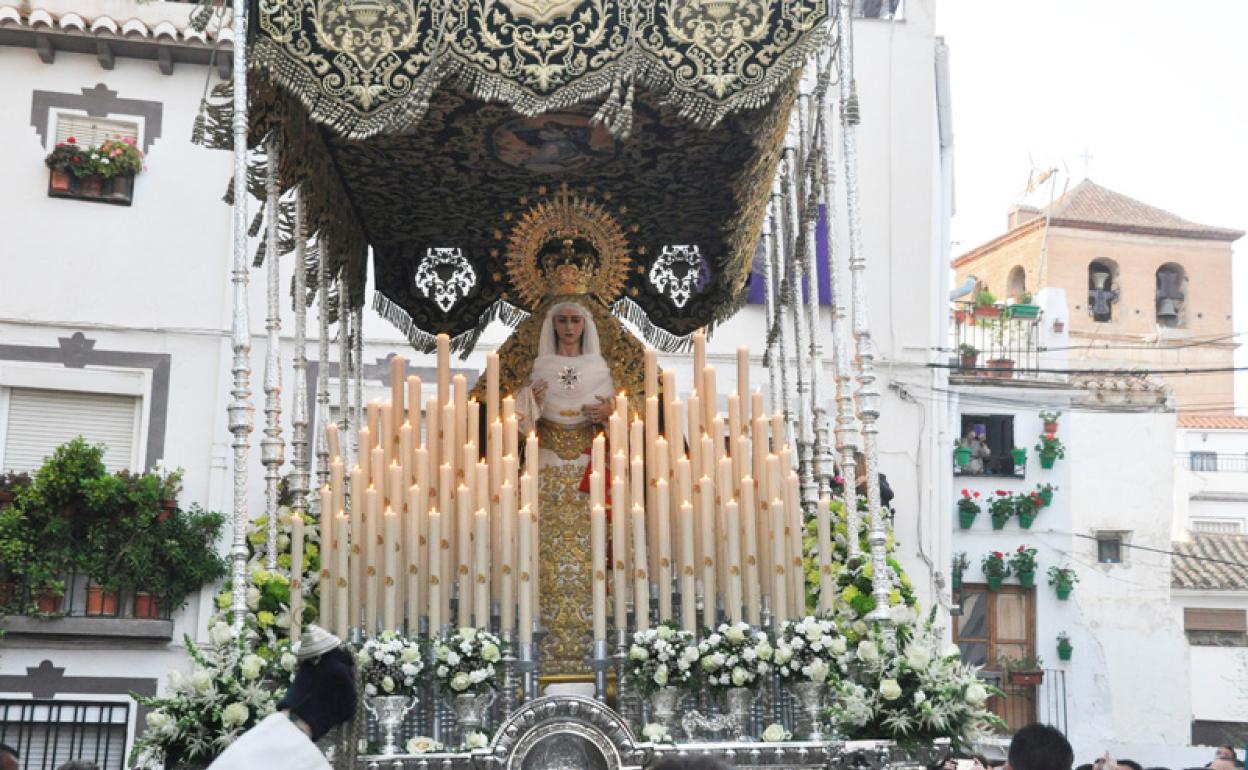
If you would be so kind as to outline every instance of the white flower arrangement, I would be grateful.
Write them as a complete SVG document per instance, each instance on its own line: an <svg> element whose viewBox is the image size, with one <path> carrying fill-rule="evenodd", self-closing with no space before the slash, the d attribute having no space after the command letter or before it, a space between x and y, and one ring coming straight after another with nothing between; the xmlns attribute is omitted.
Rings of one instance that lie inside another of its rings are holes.
<svg viewBox="0 0 1248 770"><path fill-rule="evenodd" d="M433 654L434 674L439 684L452 695L484 692L495 687L497 675L497 664L505 654L503 642L495 634L469 627L462 627L445 635L434 645Z"/></svg>
<svg viewBox="0 0 1248 770"><path fill-rule="evenodd" d="M625 675L629 683L644 694L649 694L663 687L687 687L693 680L700 655L696 640L692 633L678 628L669 621L647 630L634 633L625 666Z"/></svg>
<svg viewBox="0 0 1248 770"><path fill-rule="evenodd" d="M209 630L210 646L201 651L189 637L184 640L194 666L189 677L176 670L168 675L164 697L135 696L140 704L151 709L146 716L145 730L135 743L128 765L136 770L157 770L186 763L208 764L244 732L272 713L284 690L273 683L286 680L287 674L281 670L279 661L254 654L244 638L236 637L228 625L219 622Z"/></svg>
<svg viewBox="0 0 1248 770"><path fill-rule="evenodd" d="M674 743L673 739L669 731L663 724L652 722L646 724L642 730L642 736L648 741L652 743Z"/></svg>
<svg viewBox="0 0 1248 770"><path fill-rule="evenodd" d="M848 677L839 684L832 715L839 729L850 738L885 738L923 741L941 737L950 737L956 750L971 744L1004 724L986 708L988 696L1001 693L995 688L984 684L977 676L978 668L963 664L957 647L951 644L939 650L929 621L920 627L903 625L888 632L874 626L852 652Z"/></svg>
<svg viewBox="0 0 1248 770"><path fill-rule="evenodd" d="M443 744L429 737L423 736L415 736L407 741L405 745L406 751L410 754L421 754L439 751L443 750Z"/></svg>
<svg viewBox="0 0 1248 770"><path fill-rule="evenodd" d="M701 668L707 684L713 688L752 687L760 678L770 672L774 650L765 632L754 628L745 622L731 624L720 624L715 631L704 638L699 645Z"/></svg>
<svg viewBox="0 0 1248 770"><path fill-rule="evenodd" d="M357 653L357 664L365 684L365 694L369 696L388 696L392 695L411 696L415 691L418 684L418 678L424 666L418 644L392 631L385 631L375 637L366 641Z"/></svg>
<svg viewBox="0 0 1248 770"><path fill-rule="evenodd" d="M835 684L848 669L849 662L852 657L847 642L831 619L808 616L799 620L785 622L776 641L773 663L783 679Z"/></svg>
<svg viewBox="0 0 1248 770"><path fill-rule="evenodd" d="M485 733L478 731L472 731L465 734L463 744L463 749L468 750L473 750L486 748L489 743L489 737Z"/></svg>

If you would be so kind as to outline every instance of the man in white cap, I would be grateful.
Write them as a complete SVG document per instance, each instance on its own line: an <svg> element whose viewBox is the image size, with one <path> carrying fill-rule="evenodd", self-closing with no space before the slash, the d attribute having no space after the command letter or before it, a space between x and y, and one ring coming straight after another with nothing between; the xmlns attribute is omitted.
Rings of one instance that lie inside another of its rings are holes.
<svg viewBox="0 0 1248 770"><path fill-rule="evenodd" d="M330 770L330 766L314 743L334 727L349 720L355 715L356 695L353 657L341 647L341 640L318 626L309 625L302 634L298 653L299 667L292 683L278 705L278 710L242 735L209 766L209 770Z"/></svg>

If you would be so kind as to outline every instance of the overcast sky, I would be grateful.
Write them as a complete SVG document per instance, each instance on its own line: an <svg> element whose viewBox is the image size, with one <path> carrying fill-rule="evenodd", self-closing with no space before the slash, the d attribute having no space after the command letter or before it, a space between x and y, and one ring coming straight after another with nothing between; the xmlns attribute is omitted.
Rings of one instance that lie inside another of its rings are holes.
<svg viewBox="0 0 1248 770"><path fill-rule="evenodd" d="M1030 168L1053 166L1069 171L1071 187L1086 175L1101 185L1200 223L1248 230L1248 0L1044 0L936 0L936 29L949 45L955 146L956 214L951 225L955 256L1004 231L1007 207L1021 198ZM1248 331L1248 236L1235 244L1235 331ZM1243 406L1245 392L1241 386L1238 401ZM1067 179L1058 181L1059 195Z"/></svg>

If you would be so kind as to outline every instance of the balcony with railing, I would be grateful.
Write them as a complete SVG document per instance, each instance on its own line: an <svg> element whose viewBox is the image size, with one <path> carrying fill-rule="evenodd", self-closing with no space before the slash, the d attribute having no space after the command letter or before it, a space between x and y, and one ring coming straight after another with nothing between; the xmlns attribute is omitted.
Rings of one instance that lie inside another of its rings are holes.
<svg viewBox="0 0 1248 770"><path fill-rule="evenodd" d="M1011 683L1010 678L1001 672L984 670L980 672L981 679L1001 690L1005 695L992 697L989 701L989 708L1006 723L1006 734L1011 735L1026 725L1037 722L1053 725L1063 732L1067 733L1068 707L1065 671L1060 669L1043 669L1041 681L1034 684Z"/></svg>
<svg viewBox="0 0 1248 770"><path fill-rule="evenodd" d="M951 313L952 343L958 357L954 374L965 377L977 377L997 379L1036 379L1040 373L1041 336L1044 311L1038 305L979 305L969 302L954 303Z"/></svg>
<svg viewBox="0 0 1248 770"><path fill-rule="evenodd" d="M1248 454L1201 451L1180 452L1175 457L1181 466L1188 470L1199 473L1248 473Z"/></svg>

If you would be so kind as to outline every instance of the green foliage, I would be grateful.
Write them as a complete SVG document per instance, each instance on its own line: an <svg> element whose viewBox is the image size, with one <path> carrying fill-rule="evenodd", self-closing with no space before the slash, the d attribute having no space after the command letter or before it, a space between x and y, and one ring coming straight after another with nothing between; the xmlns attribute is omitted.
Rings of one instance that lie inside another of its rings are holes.
<svg viewBox="0 0 1248 770"><path fill-rule="evenodd" d="M1076 571L1073 567L1063 567L1051 566L1048 571L1048 581L1049 585L1057 587L1072 587L1079 581L1079 577Z"/></svg>
<svg viewBox="0 0 1248 770"><path fill-rule="evenodd" d="M1064 446L1054 433L1040 435L1040 440L1035 447L1035 451L1043 456L1059 458L1064 458Z"/></svg>
<svg viewBox="0 0 1248 770"><path fill-rule="evenodd" d="M990 306L996 304L996 298L989 290L983 290L976 294L975 299L976 306Z"/></svg>

